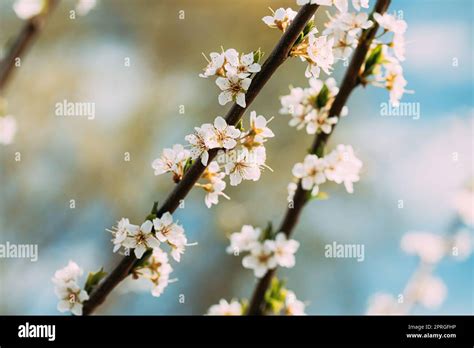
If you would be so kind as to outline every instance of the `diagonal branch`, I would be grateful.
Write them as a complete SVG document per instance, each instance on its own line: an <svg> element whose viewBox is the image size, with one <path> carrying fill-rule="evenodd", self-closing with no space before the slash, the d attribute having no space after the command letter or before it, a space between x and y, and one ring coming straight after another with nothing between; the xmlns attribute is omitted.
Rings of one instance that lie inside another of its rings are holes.
<svg viewBox="0 0 474 348"><path fill-rule="evenodd" d="M225 118L228 124L235 125L239 122L243 114L253 101L281 64L288 58L291 49L308 22L317 10L318 5L305 5L300 10L291 25L283 35L263 65L260 72L256 74L246 94L246 101L247 107L243 108L235 103L228 112ZM92 313L99 305L103 303L110 292L125 278L129 275L134 265L137 260L135 256L132 254L124 257L116 267L109 275L90 295L90 299L84 303L83 314L88 315ZM168 196L160 208L155 212L158 217L167 212L173 213L192 188L202 175L206 167L205 168L198 159L186 173L182 179ZM209 152L209 164L216 155L219 149L214 149Z"/></svg>
<svg viewBox="0 0 474 348"><path fill-rule="evenodd" d="M26 53L28 49L34 42L44 25L46 18L56 6L59 1L57 0L48 0L45 13L38 15L27 20L23 26L19 34L16 38L5 57L0 62L0 92L4 89L15 68L15 60L18 58L22 58Z"/></svg>
<svg viewBox="0 0 474 348"><path fill-rule="evenodd" d="M359 74L379 25L375 22L371 28L365 30L361 36L359 43L354 53L339 90L329 112L329 116L339 117L341 111L348 99L351 93L359 84ZM293 200L293 208L288 208L278 231L283 232L288 237L292 234L293 230L297 223L303 209L308 200L307 191L303 190L300 179ZM264 296L277 269L272 269L267 272L264 277L260 279L254 291L248 310L248 315L262 315L264 311ZM321 133L316 136L309 153L314 153L319 157L323 156L325 147L330 136L335 129L335 123L330 134ZM378 0L373 11L381 14L385 12L390 4L390 0Z"/></svg>

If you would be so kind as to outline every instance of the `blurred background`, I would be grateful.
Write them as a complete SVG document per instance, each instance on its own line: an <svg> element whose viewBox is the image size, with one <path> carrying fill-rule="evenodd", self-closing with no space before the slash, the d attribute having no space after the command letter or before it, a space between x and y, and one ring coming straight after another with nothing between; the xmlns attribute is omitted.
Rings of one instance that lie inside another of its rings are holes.
<svg viewBox="0 0 474 348"><path fill-rule="evenodd" d="M124 216L139 224L148 213L154 200L163 201L174 185L168 175L154 177L151 162L160 155L163 148L182 142L193 127L225 114L231 104L223 107L217 103L218 88L212 80L197 77L206 63L201 54L220 50L221 45L246 53L261 47L268 55L281 33L266 27L260 19L278 6L297 8L296 1L258 0L219 1L215 0L101 0L87 16L68 19L75 2L64 0L49 18L43 32L17 70L6 91L9 113L16 117L19 129L14 143L0 148L0 243L39 244L39 262L19 259L0 259L0 314L58 314L51 276L73 259L87 272L103 267L109 271L121 257L112 253L111 236L104 231ZM419 259L400 250L400 240L405 232L416 230L445 235L453 232L452 225L472 231L464 212L464 221L453 203L458 192L470 185L473 172L473 46L472 1L466 0L418 0L397 0L390 6L408 22L405 76L412 93L401 101L420 103L420 117L381 117L380 105L388 100L387 91L371 87L357 89L348 102L349 116L340 121L329 148L339 143L351 144L365 167L352 195L346 193L342 185L324 186L330 197L327 201L313 201L306 208L293 237L301 243L294 268L277 271L301 300L306 301L308 314L365 314L369 297L376 292L400 293L416 268ZM268 164L275 172L266 171L259 182L246 182L225 192L233 198L207 210L201 190L193 190L186 200L186 206L175 213L191 241L199 244L188 248L180 263L171 262L178 282L169 285L160 299L151 296L148 291L134 293L121 286L97 312L103 314L202 314L221 298L249 298L256 283L252 271L241 267L241 258L226 254L227 236L245 224L264 227L269 220L278 225L286 208L287 187L293 164L301 161L313 137L288 126L289 116L279 114L279 96L289 93L288 85L307 87L303 64L294 58L282 66L249 109L275 119L270 124L276 136L267 143ZM445 302L435 310L414 307L414 314L473 314L473 256L462 261L444 260L434 273L445 281L448 293ZM12 10L13 1L0 1L0 44L3 48L17 34L23 23ZM324 258L324 245L334 242L364 244L365 261ZM96 118L55 116L55 104L64 100L96 103ZM323 7L317 15L319 29L327 17ZM339 63L334 75L339 82L345 67ZM473 216L472 194L464 209ZM21 162L13 160L16 152L21 152ZM184 304L178 301L181 294L185 296ZM186 109L184 114L178 113L181 105ZM131 161L123 161L128 151ZM73 198L76 208L69 208Z"/></svg>

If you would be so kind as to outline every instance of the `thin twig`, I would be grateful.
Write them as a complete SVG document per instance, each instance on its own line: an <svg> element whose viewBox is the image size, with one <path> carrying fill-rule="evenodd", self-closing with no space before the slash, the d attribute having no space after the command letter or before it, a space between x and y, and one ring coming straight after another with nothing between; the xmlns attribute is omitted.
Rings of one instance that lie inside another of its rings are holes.
<svg viewBox="0 0 474 348"><path fill-rule="evenodd" d="M341 111L348 99L351 93L359 84L359 73L379 25L375 22L373 26L362 33L359 43L354 53L349 66L346 72L338 93L333 103L329 112L329 116L339 117ZM308 201L307 191L303 190L300 179L293 200L293 204L292 208L288 208L278 231L284 232L287 237L291 235L298 221L300 215L305 205ZM259 281L254 291L248 310L248 315L262 315L264 312L264 296L277 269L271 269ZM312 145L310 152L315 154L319 157L323 156L325 147L330 136L334 130L334 124L330 134L321 133L316 136ZM381 14L385 12L390 4L390 0L378 0L373 11Z"/></svg>
<svg viewBox="0 0 474 348"><path fill-rule="evenodd" d="M23 58L29 48L34 42L44 25L46 18L56 6L59 1L57 0L48 0L45 13L38 15L27 20L24 24L19 34L16 38L5 57L0 62L0 93L4 89L15 68L15 63L17 58Z"/></svg>
<svg viewBox="0 0 474 348"><path fill-rule="evenodd" d="M317 9L319 5L305 5L300 10L291 25L283 35L263 65L260 72L255 75L249 88L246 94L246 108L241 107L235 103L228 112L225 118L228 124L235 125L239 122L244 112L248 108L265 85L278 68L288 57L291 49L302 31ZM103 303L110 292L125 278L129 275L137 259L134 255L130 255L123 258L117 266L97 288L91 293L88 301L84 303L83 311L83 315L90 315L99 305ZM186 196L200 178L206 167L201 164L201 161L196 161L186 173L183 178L175 187L155 214L159 217L166 212L173 213L178 207L180 203ZM209 150L209 164L217 154L218 149Z"/></svg>

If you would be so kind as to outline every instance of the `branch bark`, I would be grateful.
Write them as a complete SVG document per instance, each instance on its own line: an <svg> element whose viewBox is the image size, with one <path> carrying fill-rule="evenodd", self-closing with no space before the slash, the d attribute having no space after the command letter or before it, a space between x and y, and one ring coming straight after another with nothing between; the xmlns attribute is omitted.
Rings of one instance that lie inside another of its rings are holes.
<svg viewBox="0 0 474 348"><path fill-rule="evenodd" d="M27 51L31 46L37 37L45 23L47 17L58 4L59 0L48 0L46 12L30 19L25 22L19 34L16 38L5 57L0 62L0 92L2 92L10 78L15 67L15 62L16 58L23 58Z"/></svg>
<svg viewBox="0 0 474 348"><path fill-rule="evenodd" d="M228 124L233 125L237 124L245 111L251 104L278 68L289 56L290 51L300 34L317 9L319 5L305 5L300 10L292 23L276 45L268 58L263 65L260 72L255 75L249 88L246 94L246 103L247 107L243 108L234 103L225 118ZM91 293L88 301L84 303L83 310L83 315L90 315L99 305L103 303L111 291L125 278L129 275L137 259L134 255L130 255L123 258L102 283ZM183 178L175 187L158 210L155 215L160 216L166 212L173 213L195 184L200 178L206 167L205 168L198 159L187 172ZM209 150L209 164L217 154L218 149Z"/></svg>
<svg viewBox="0 0 474 348"><path fill-rule="evenodd" d="M346 103L351 93L359 84L359 73L378 28L376 21L372 27L364 31L360 38L359 43L353 55L349 66L342 81L339 92L334 101L329 112L330 116L339 117L342 109ZM288 208L286 212L283 220L278 230L284 233L288 237L291 235L298 221L302 211L308 200L307 191L303 190L300 179L293 200L293 208ZM277 269L271 269L258 282L252 297L247 314L250 315L262 315L264 312L264 296ZM337 123L335 123L330 134L319 133L315 138L311 148L310 153L314 153L319 157L323 156L325 147ZM390 0L378 0L373 11L381 14L385 12L390 4Z"/></svg>

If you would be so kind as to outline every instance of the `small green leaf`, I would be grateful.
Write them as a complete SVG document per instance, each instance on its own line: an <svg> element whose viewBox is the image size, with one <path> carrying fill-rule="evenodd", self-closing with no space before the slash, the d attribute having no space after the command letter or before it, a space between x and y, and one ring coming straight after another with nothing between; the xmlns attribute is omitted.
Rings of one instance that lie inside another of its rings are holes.
<svg viewBox="0 0 474 348"><path fill-rule="evenodd" d="M365 78L371 75L376 67L383 61L383 58L382 45L377 45L370 53L366 60L365 65L364 71L362 75Z"/></svg>
<svg viewBox="0 0 474 348"><path fill-rule="evenodd" d="M265 55L263 51L259 48L258 50L254 52L254 62L259 63L262 59L264 56Z"/></svg>
<svg viewBox="0 0 474 348"><path fill-rule="evenodd" d="M241 132L244 131L243 123L242 119L236 124L235 128L241 131Z"/></svg>
<svg viewBox="0 0 474 348"><path fill-rule="evenodd" d="M316 107L319 109L323 108L327 103L329 100L330 92L327 86L324 84L316 99Z"/></svg>
<svg viewBox="0 0 474 348"><path fill-rule="evenodd" d="M186 173L191 167L194 163L194 161L190 158L188 158L185 164L183 169L183 173L186 174Z"/></svg>
<svg viewBox="0 0 474 348"><path fill-rule="evenodd" d="M93 289L107 274L108 273L104 272L103 267L96 272L89 272L84 288L86 292L90 294Z"/></svg>
<svg viewBox="0 0 474 348"><path fill-rule="evenodd" d="M310 20L306 25L304 29L303 30L303 35L305 36L307 35L314 29L315 25L314 20Z"/></svg>
<svg viewBox="0 0 474 348"><path fill-rule="evenodd" d="M284 280L280 280L276 277L274 277L271 282L270 287L265 294L265 299L266 307L270 309L274 314L279 314L284 307L286 295L286 289L284 288L285 282Z"/></svg>
<svg viewBox="0 0 474 348"><path fill-rule="evenodd" d="M302 43L307 36L315 27L315 25L314 20L312 20L308 22L303 30L299 35L293 46L294 47L298 46L301 42Z"/></svg>
<svg viewBox="0 0 474 348"><path fill-rule="evenodd" d="M261 241L264 241L269 239L273 239L274 235L273 234L273 227L271 221L269 221L266 228L263 231L261 237L260 236Z"/></svg>

